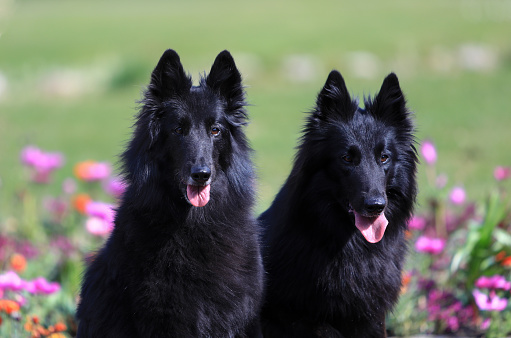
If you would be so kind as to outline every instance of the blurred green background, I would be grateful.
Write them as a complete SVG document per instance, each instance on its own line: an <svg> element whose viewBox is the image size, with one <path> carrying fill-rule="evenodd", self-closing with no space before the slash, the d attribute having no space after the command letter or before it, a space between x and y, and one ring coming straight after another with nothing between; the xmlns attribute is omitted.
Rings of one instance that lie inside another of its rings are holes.
<svg viewBox="0 0 511 338"><path fill-rule="evenodd" d="M66 167L57 171L54 182L59 183L72 174L72 167L76 162L90 159L115 163L128 137L142 89L148 82L150 73L165 49L172 48L179 53L185 67L196 80L203 71L208 72L216 55L225 48L231 51L245 79L252 121L247 131L256 153L255 159L260 179L257 211L264 211L288 174L305 112L311 109L329 71L335 67L343 74L351 93L362 96L377 92L384 77L392 70L397 73L410 106L416 113L418 140L431 139L437 147L439 155L438 170L449 175L448 186L464 185L470 200L485 196L494 182L492 174L494 166L511 164L509 153L511 117L511 0L498 0L306 1L234 0L146 1L0 0L0 215L8 216L15 192L27 183L28 175L19 164L19 152L25 145L33 144L47 151L61 151L66 157ZM427 190L422 166L420 176L422 192Z"/></svg>

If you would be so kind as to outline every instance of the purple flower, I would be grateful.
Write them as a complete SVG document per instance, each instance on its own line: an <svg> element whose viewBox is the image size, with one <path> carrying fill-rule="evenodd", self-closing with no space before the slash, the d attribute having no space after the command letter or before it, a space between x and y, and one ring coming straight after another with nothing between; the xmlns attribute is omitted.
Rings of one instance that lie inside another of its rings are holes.
<svg viewBox="0 0 511 338"><path fill-rule="evenodd" d="M500 311L504 310L507 306L507 299L498 297L494 292L490 292L490 295L487 295L481 292L477 289L473 289L473 294L475 301L480 310L485 311Z"/></svg>
<svg viewBox="0 0 511 338"><path fill-rule="evenodd" d="M436 163L437 157L437 153L435 148L432 142L428 141L424 141L421 147L421 153L425 160L428 165L433 165Z"/></svg>
<svg viewBox="0 0 511 338"><path fill-rule="evenodd" d="M414 216L413 216L411 220L408 223L409 228L416 230L422 230L425 228L426 224L426 220L424 217Z"/></svg>
<svg viewBox="0 0 511 338"><path fill-rule="evenodd" d="M431 321L439 321L445 323L446 329L447 331L456 332L460 326L472 323L474 320L474 312L471 306L465 306L450 292L433 289L428 294L427 301L428 319Z"/></svg>
<svg viewBox="0 0 511 338"><path fill-rule="evenodd" d="M509 167L497 166L494 171L494 176L497 181L501 181L507 179L511 177L511 167Z"/></svg>
<svg viewBox="0 0 511 338"><path fill-rule="evenodd" d="M454 187L451 191L449 197L450 201L454 204L456 205L460 205L464 203L466 199L466 194L465 190L461 187Z"/></svg>
<svg viewBox="0 0 511 338"><path fill-rule="evenodd" d="M415 244L415 247L418 252L422 252L432 254L438 254L442 252L445 246L446 241L444 239L438 238L432 238L424 236L420 236L417 240Z"/></svg>
<svg viewBox="0 0 511 338"><path fill-rule="evenodd" d="M504 276L499 275L495 275L490 277L485 276L479 277L475 283L475 286L479 288L495 289L510 290L511 288L511 282L507 281Z"/></svg>

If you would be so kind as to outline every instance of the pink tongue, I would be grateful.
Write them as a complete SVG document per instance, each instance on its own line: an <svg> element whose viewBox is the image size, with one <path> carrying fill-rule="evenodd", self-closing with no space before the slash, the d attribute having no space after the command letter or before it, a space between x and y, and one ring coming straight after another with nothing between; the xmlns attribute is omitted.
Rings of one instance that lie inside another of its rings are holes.
<svg viewBox="0 0 511 338"><path fill-rule="evenodd" d="M210 185L202 186L187 185L187 195L188 199L193 206L198 207L202 207L206 205L209 201L210 197Z"/></svg>
<svg viewBox="0 0 511 338"><path fill-rule="evenodd" d="M354 211L355 219L355 224L367 241L371 243L376 243L380 241L383 237L385 231L388 224L388 221L383 212L379 216L373 217L366 217L361 215Z"/></svg>

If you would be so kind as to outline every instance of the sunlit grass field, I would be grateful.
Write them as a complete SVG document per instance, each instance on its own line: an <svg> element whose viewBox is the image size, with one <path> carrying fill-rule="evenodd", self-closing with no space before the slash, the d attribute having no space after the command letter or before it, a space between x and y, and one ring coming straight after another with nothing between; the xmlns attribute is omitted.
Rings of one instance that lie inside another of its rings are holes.
<svg viewBox="0 0 511 338"><path fill-rule="evenodd" d="M509 1L421 1L417 0L389 1L236 1L230 0L208 1L4 1L0 2L0 73L6 85L0 92L0 217L11 216L15 193L25 184L28 177L19 164L19 152L25 145L32 144L49 151L61 151L66 157L66 165L56 173L54 181L58 183L72 175L72 166L78 161L90 159L115 163L128 137L141 92L164 49L173 48L179 53L185 67L195 79L210 68L215 56L223 49L230 50L244 75L251 117L248 133L254 149L259 176L259 199L257 211L264 211L288 174L305 112L310 110L330 70L336 68L343 74L351 92L361 97L377 92L385 75L392 70L397 73L411 109L416 112L418 140L431 139L437 147L439 155L438 169L449 176L448 186L461 185L466 188L469 198L482 198L494 184L492 173L494 166L511 164L509 153L511 117L511 5ZM425 175L420 169L421 195L426 196Z"/></svg>

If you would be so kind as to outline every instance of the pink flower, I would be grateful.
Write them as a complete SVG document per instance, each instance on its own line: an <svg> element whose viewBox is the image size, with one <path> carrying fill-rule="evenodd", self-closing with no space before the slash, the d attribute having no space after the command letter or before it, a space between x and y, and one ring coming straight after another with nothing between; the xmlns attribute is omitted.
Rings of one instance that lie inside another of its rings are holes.
<svg viewBox="0 0 511 338"><path fill-rule="evenodd" d="M34 175L32 180L38 183L48 183L49 181L51 172L58 168L62 167L64 162L64 158L62 154L57 152L51 153L47 153L42 151L38 148L33 146L27 146L22 150L21 155L21 162L26 165L34 169Z"/></svg>
<svg viewBox="0 0 511 338"><path fill-rule="evenodd" d="M439 189L441 189L445 187L448 181L448 176L445 174L441 174L437 176L436 181L436 187Z"/></svg>
<svg viewBox="0 0 511 338"><path fill-rule="evenodd" d="M35 294L49 294L54 293L60 290L60 284L53 282L49 282L45 279L43 277L39 277L32 281L26 281L20 278L15 272L10 271L1 275L0 276L0 289L5 290L17 291L24 290L30 293Z"/></svg>
<svg viewBox="0 0 511 338"><path fill-rule="evenodd" d="M507 179L511 177L511 167L509 167L497 166L494 171L494 176L497 181L501 181Z"/></svg>
<svg viewBox="0 0 511 338"><path fill-rule="evenodd" d="M42 151L36 147L31 146L27 146L22 150L21 155L21 160L25 165L36 168L42 171L47 170L53 170L61 167L64 161L61 153L53 152L55 153L47 153Z"/></svg>
<svg viewBox="0 0 511 338"><path fill-rule="evenodd" d="M491 321L491 319L490 318L486 318L485 321L484 319L480 326L481 330L486 330L490 327Z"/></svg>
<svg viewBox="0 0 511 338"><path fill-rule="evenodd" d="M432 254L438 254L442 252L445 246L445 240L440 238L431 238L424 236L420 236L417 240L415 244L415 247L418 252L422 252Z"/></svg>
<svg viewBox="0 0 511 338"><path fill-rule="evenodd" d="M29 285L30 289L30 290L27 289L30 293L35 294L51 294L60 291L61 288L59 283L53 282L49 282L44 278L42 277L38 277L32 281L27 283Z"/></svg>
<svg viewBox="0 0 511 338"><path fill-rule="evenodd" d="M88 218L85 225L88 232L94 235L99 236L105 236L109 234L110 234L113 229L113 224L106 221L100 218L96 217L92 217Z"/></svg>
<svg viewBox="0 0 511 338"><path fill-rule="evenodd" d="M5 273L0 275L0 289L3 290L8 290L17 291L23 288L23 283L22 279L13 271L9 271Z"/></svg>
<svg viewBox="0 0 511 338"><path fill-rule="evenodd" d="M464 203L466 199L466 194L465 190L461 187L454 187L451 191L449 197L450 201L454 204L456 205L460 205Z"/></svg>
<svg viewBox="0 0 511 338"><path fill-rule="evenodd" d="M85 161L77 164L74 168L74 172L76 177L84 181L96 181L106 179L110 175L111 171L111 167L108 163L102 162L89 161Z"/></svg>
<svg viewBox="0 0 511 338"><path fill-rule="evenodd" d="M487 295L481 292L477 289L473 289L473 295L476 303L480 310L487 311L500 311L504 310L507 306L508 301L504 298L500 298L495 294L490 293L490 295Z"/></svg>
<svg viewBox="0 0 511 338"><path fill-rule="evenodd" d="M77 185L74 179L70 178L66 178L63 183L62 185L62 189L65 194L70 195L74 194L75 193L77 189Z"/></svg>
<svg viewBox="0 0 511 338"><path fill-rule="evenodd" d="M425 228L426 224L426 219L422 217L417 216L413 216L411 220L408 223L409 228L416 230L422 230Z"/></svg>
<svg viewBox="0 0 511 338"><path fill-rule="evenodd" d="M110 179L104 183L103 187L106 192L111 195L115 197L119 197L123 194L126 189L126 184L121 178L117 177Z"/></svg>
<svg viewBox="0 0 511 338"><path fill-rule="evenodd" d="M424 141L421 147L421 153L425 160L428 165L433 165L436 163L437 157L437 153L435 148L432 142L428 141Z"/></svg>
<svg viewBox="0 0 511 338"><path fill-rule="evenodd" d="M86 205L86 214L90 216L87 220L85 225L87 230L93 235L104 236L109 234L113 230L114 224L115 215L114 206L110 204L99 202L91 202Z"/></svg>
<svg viewBox="0 0 511 338"><path fill-rule="evenodd" d="M485 276L479 277L475 283L475 287L482 288L495 289L510 290L511 288L511 282L507 281L504 276L499 275L495 275L490 277Z"/></svg>
<svg viewBox="0 0 511 338"><path fill-rule="evenodd" d="M87 215L94 217L100 218L110 223L113 223L115 216L114 206L110 204L101 202L91 202L86 205L85 211Z"/></svg>

